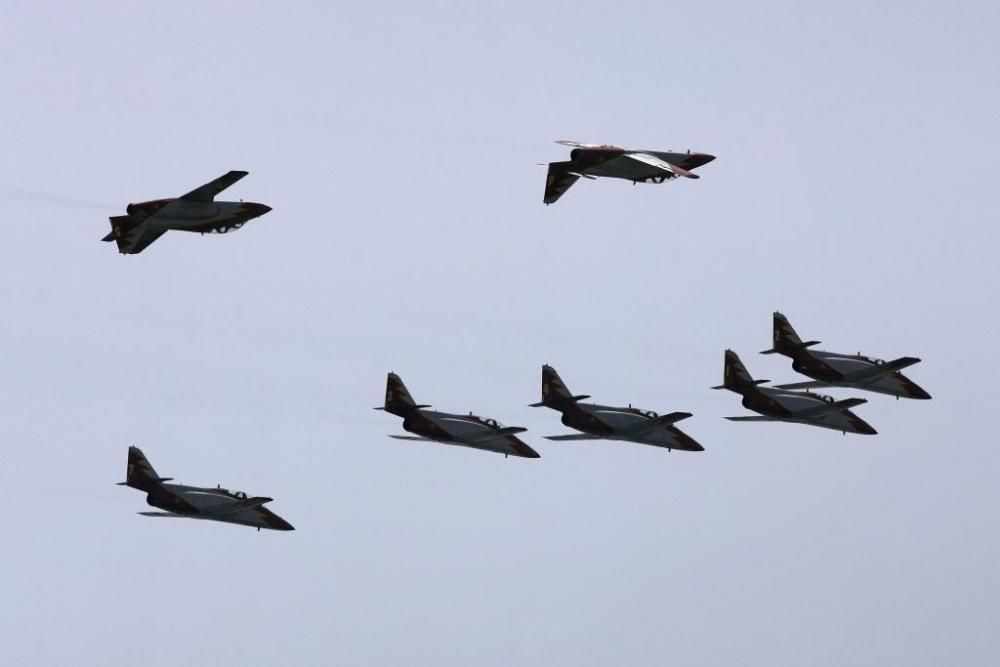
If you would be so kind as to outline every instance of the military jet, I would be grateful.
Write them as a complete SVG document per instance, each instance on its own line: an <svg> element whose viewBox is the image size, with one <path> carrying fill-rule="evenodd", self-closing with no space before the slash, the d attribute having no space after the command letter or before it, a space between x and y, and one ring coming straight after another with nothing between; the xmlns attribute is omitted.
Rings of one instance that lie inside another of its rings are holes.
<svg viewBox="0 0 1000 667"><path fill-rule="evenodd" d="M920 358L902 357L888 362L864 356L859 353L855 355L841 354L807 349L820 341L802 341L785 316L776 311L773 316L773 334L774 348L760 352L767 355L777 353L791 358L794 370L814 379L814 381L776 385L782 389L808 389L822 387L845 387L865 390L901 397L917 399L931 399L930 395L899 371L904 368L920 362Z"/></svg>
<svg viewBox="0 0 1000 667"><path fill-rule="evenodd" d="M545 191L543 200L546 205L554 203L580 178L594 180L599 177L607 177L629 180L634 183L662 183L667 180L682 177L693 179L700 178L692 170L714 160L715 156L704 153L634 150L608 145L598 145L562 140L555 142L572 148L569 161L554 162L543 165L548 167Z"/></svg>
<svg viewBox="0 0 1000 667"><path fill-rule="evenodd" d="M561 423L584 433L550 436L544 436L552 441L620 440L667 448L668 450L703 451L703 447L673 425L677 422L693 415L687 412L674 412L661 416L654 412L635 408L579 403L589 395L572 395L554 368L548 365L542 365L542 402L531 404L531 407L548 407L562 413Z"/></svg>
<svg viewBox="0 0 1000 667"><path fill-rule="evenodd" d="M384 406L375 408L403 418L403 429L416 435L391 435L390 437L403 440L429 441L463 446L516 456L530 458L540 458L539 454L514 435L528 430L522 427L504 427L494 419L480 417L473 414L463 415L426 410L431 406L416 404L398 375L390 371L388 375Z"/></svg>
<svg viewBox="0 0 1000 667"><path fill-rule="evenodd" d="M142 515L153 517L173 517L212 520L261 528L280 530L294 530L292 525L262 506L273 499L266 497L249 497L243 492L232 492L220 487L211 488L195 487L165 483L173 479L160 477L138 447L130 446L128 453L127 480L117 484L131 487L147 493L147 503L166 512L138 512Z"/></svg>
<svg viewBox="0 0 1000 667"><path fill-rule="evenodd" d="M127 215L110 217L112 231L101 240L108 242L115 241L121 254L138 254L167 231L172 230L206 233L224 233L240 228L250 220L266 214L271 208L261 203L214 201L214 197L249 173L245 171L231 171L226 174L178 198L154 200L140 203L131 203L126 208Z"/></svg>
<svg viewBox="0 0 1000 667"><path fill-rule="evenodd" d="M785 421L822 427L840 431L844 433L871 434L877 433L871 426L851 412L849 408L866 403L866 399L854 398L836 401L831 397L808 392L798 392L776 388L759 386L769 380L753 380L736 353L731 350L725 350L724 384L712 389L726 389L741 394L743 406L762 415L750 416L726 417L730 421Z"/></svg>

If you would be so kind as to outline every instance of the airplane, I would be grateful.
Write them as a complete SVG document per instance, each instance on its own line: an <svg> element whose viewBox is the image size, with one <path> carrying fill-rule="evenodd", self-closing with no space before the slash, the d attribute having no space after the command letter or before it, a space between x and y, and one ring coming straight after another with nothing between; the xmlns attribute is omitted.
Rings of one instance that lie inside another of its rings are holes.
<svg viewBox="0 0 1000 667"><path fill-rule="evenodd" d="M177 198L155 200L128 204L125 215L110 217L112 231L101 240L107 242L116 241L120 254L138 254L167 231L172 230L206 233L224 233L240 228L250 220L266 214L272 209L264 204L249 202L226 202L213 200L217 195L249 173L234 170Z"/></svg>
<svg viewBox="0 0 1000 667"><path fill-rule="evenodd" d="M771 387L760 387L769 380L754 380L750 375L735 352L725 350L724 384L712 389L726 389L741 394L743 406L760 414L761 416L725 417L732 421L783 421L811 425L840 431L845 434L849 432L859 434L876 434L876 430L848 409L866 403L867 399L853 398L837 401L830 397L808 392L799 392Z"/></svg>
<svg viewBox="0 0 1000 667"><path fill-rule="evenodd" d="M662 183L667 180L681 177L696 179L700 177L691 170L713 161L715 156L704 153L634 150L608 145L589 144L572 141L561 140L556 143L573 148L569 161L555 162L540 165L548 167L545 191L543 200L546 205L556 202L579 178L594 180L599 177L607 177L629 180L634 183Z"/></svg>
<svg viewBox="0 0 1000 667"><path fill-rule="evenodd" d="M761 352L761 354L781 354L792 359L792 369L809 377L815 381L776 385L782 389L808 389L820 387L843 387L860 389L895 396L897 400L901 397L917 399L931 399L930 394L901 373L902 369L920 362L918 357L901 357L889 362L860 355L841 354L808 349L820 341L802 341L784 315L776 311L773 316L773 348Z"/></svg>
<svg viewBox="0 0 1000 667"><path fill-rule="evenodd" d="M253 527L289 531L294 529L292 525L262 506L272 501L270 497L249 497L243 492L232 492L220 487L195 487L166 483L173 478L159 477L139 447L131 446L128 452L127 480L116 484L137 489L147 493L147 504L167 511L161 512L138 512L142 515L152 517L168 517L210 520L244 525Z"/></svg>
<svg viewBox="0 0 1000 667"><path fill-rule="evenodd" d="M493 418L482 418L471 413L464 415L426 410L431 406L416 404L399 376L391 371L388 375L384 406L375 408L403 418L403 429L416 435L390 435L393 439L427 441L457 445L501 453L506 456L516 456L528 458L540 458L539 454L514 435L528 430L522 427L504 427Z"/></svg>
<svg viewBox="0 0 1000 667"><path fill-rule="evenodd" d="M529 407L546 407L562 412L562 424L583 432L582 433L551 436L544 436L552 441L619 440L667 448L668 450L705 451L701 445L674 426L675 422L691 417L691 412L673 412L660 416L655 412L629 407L615 407L596 404L584 404L579 401L591 397L587 395L572 395L554 368L546 364L542 368L542 401Z"/></svg>

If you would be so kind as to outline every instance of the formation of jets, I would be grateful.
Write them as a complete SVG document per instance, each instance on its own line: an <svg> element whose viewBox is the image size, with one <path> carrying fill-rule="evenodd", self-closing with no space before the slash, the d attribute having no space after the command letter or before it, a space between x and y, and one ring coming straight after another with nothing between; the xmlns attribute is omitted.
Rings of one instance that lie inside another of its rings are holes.
<svg viewBox="0 0 1000 667"><path fill-rule="evenodd" d="M819 341L802 341L783 314L774 312L772 347L761 354L781 354L791 359L793 369L811 380L765 387L767 380L754 380L735 351L725 350L723 384L717 387L740 394L743 406L757 415L725 417L732 421L785 421L858 434L876 434L874 428L850 410L868 402L862 398L836 399L809 391L820 387L849 388L914 399L930 399L930 395L900 371L921 361L914 357L903 357L887 362L861 355L840 354L812 349ZM272 210L261 203L215 201L216 196L248 174L244 171L231 171L179 197L128 204L125 215L110 217L112 231L102 240L116 243L121 254L138 254L169 230L225 234ZM675 411L660 415L653 411L583 402L589 395L573 395L552 366L542 365L541 401L530 405L559 411L562 423L577 432L544 437L552 441L622 441L681 451L704 451L704 447L677 427L677 423L692 416L690 412ZM224 489L170 484L171 478L159 477L140 449L129 447L126 481L119 484L145 492L148 504L162 511L139 513L146 516L202 519L284 531L294 530L289 523L263 506L273 499ZM660 183L677 178L699 179L693 170L716 159L706 153L638 150L568 141L556 142L572 148L569 161L548 163L543 203L554 204L578 179L615 178L640 183ZM383 410L401 418L405 435L391 435L397 439L451 444L524 458L540 458L539 454L517 436L527 430L473 414L442 413L415 402L398 374L388 373Z"/></svg>
<svg viewBox="0 0 1000 667"><path fill-rule="evenodd" d="M792 369L814 379L810 381L763 387L769 380L754 380L735 352L726 349L724 367L724 384L713 389L727 389L741 395L743 406L759 414L755 416L726 417L733 421L787 421L837 430L844 433L877 434L876 430L849 409L867 403L866 398L837 399L808 391L815 388L826 387L852 388L900 397L919 399L930 399L927 392L901 373L900 369L919 363L920 359L913 357L903 357L887 362L862 355L841 354L809 349L820 341L803 342L782 312L775 312L773 316L773 347L760 354L780 354L793 358Z"/></svg>

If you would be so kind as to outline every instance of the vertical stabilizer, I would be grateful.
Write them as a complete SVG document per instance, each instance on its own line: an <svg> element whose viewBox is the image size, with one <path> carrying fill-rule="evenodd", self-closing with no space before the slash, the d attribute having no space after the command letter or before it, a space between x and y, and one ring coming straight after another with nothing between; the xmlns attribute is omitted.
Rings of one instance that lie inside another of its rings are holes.
<svg viewBox="0 0 1000 667"><path fill-rule="evenodd" d="M146 491L150 490L170 478L161 478L140 449L135 446L130 446L128 453L128 459L126 481L120 484Z"/></svg>
<svg viewBox="0 0 1000 667"><path fill-rule="evenodd" d="M724 384L713 388L718 389L728 389L739 392L746 388L767 381L755 381L749 373L737 354L733 351L728 349L725 351L724 366Z"/></svg>
<svg viewBox="0 0 1000 667"><path fill-rule="evenodd" d="M384 407L386 411L396 415L405 417L418 407L401 379L397 374L390 372L387 377L387 382Z"/></svg>

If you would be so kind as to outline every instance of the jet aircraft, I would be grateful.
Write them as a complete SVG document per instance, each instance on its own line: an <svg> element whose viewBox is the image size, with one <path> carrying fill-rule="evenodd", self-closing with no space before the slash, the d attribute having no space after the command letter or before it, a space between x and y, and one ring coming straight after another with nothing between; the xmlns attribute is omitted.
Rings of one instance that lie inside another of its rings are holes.
<svg viewBox="0 0 1000 667"><path fill-rule="evenodd" d="M599 177L607 177L629 180L635 183L659 183L682 176L691 179L700 178L692 170L714 160L715 156L703 153L638 150L627 149L610 145L600 145L562 140L555 142L572 148L569 161L547 163L548 170L543 201L547 204L555 203L580 177L593 180Z"/></svg>
<svg viewBox="0 0 1000 667"><path fill-rule="evenodd" d="M546 407L562 412L562 424L583 433L551 436L544 436L552 441L620 440L667 448L669 450L703 451L704 447L673 425L677 422L693 415L687 412L673 412L661 416L654 412L629 407L615 407L596 404L584 404L579 401L590 397L586 395L572 395L554 368L548 365L542 365L542 402L531 404L531 407Z"/></svg>
<svg viewBox="0 0 1000 667"><path fill-rule="evenodd" d="M901 396L916 399L931 399L930 394L901 373L902 369L920 362L918 357L902 357L888 362L861 355L842 354L808 349L820 341L802 341L784 315L776 311L773 316L773 348L761 352L761 354L781 354L791 358L793 370L810 377L815 381L776 385L783 389L808 389L820 387L844 387L860 389L895 396L898 400Z"/></svg>
<svg viewBox="0 0 1000 667"><path fill-rule="evenodd" d="M447 444L458 445L516 456L531 458L540 458L539 454L514 435L528 430L522 427L504 427L494 419L480 417L473 414L463 415L426 410L431 406L416 404L398 375L390 371L388 375L384 407L375 408L403 418L403 429L416 435L391 435L390 437L405 440L432 441Z"/></svg>
<svg viewBox="0 0 1000 667"><path fill-rule="evenodd" d="M280 530L294 530L292 525L263 506L273 500L267 497L248 497L246 493L229 491L220 487L196 487L165 483L173 479L160 477L138 447L130 446L128 453L127 480L117 484L131 487L147 493L147 504L167 511L161 512L138 512L142 515L154 517L173 517L212 520L261 528Z"/></svg>
<svg viewBox="0 0 1000 667"><path fill-rule="evenodd" d="M835 401L832 397L806 392L798 392L776 388L759 386L769 380L754 380L733 350L725 350L724 384L712 389L726 389L741 394L743 406L762 415L750 416L726 417L730 421L783 421L811 425L840 431L861 434L876 434L876 430L848 409L866 403L866 399L857 398Z"/></svg>
<svg viewBox="0 0 1000 667"><path fill-rule="evenodd" d="M215 201L214 197L249 173L245 171L231 171L226 174L187 193L178 198L162 199L130 204L126 207L126 215L110 217L112 231L101 240L108 242L115 241L121 254L138 254L167 231L174 230L207 233L224 233L240 228L250 220L266 214L272 209L264 204L249 202L231 202Z"/></svg>

